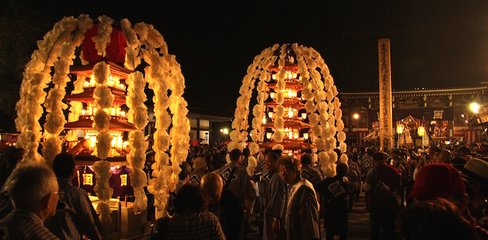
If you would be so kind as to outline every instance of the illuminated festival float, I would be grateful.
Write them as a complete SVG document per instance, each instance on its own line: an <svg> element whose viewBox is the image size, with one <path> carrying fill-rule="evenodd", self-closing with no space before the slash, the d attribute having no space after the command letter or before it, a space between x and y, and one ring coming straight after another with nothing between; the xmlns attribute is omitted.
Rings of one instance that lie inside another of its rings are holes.
<svg viewBox="0 0 488 240"><path fill-rule="evenodd" d="M164 217L169 192L175 190L181 163L188 155L190 125L187 116L187 103L183 97L185 81L175 57L168 53L168 48L161 34L151 25L144 23L131 24L126 18L118 22L104 15L93 20L86 14L78 17L65 17L37 43L38 49L32 54L30 62L26 65L20 92L20 99L16 106L17 113L16 126L20 133L17 146L25 149L24 162L43 162L51 164L55 156L63 150L74 153L78 165L92 171L78 172L79 186L91 186L96 196L91 198L102 223L107 238L127 238L140 231L137 220L144 221L146 216L147 200L145 188L154 195L154 203L156 218ZM153 136L154 163L148 186L148 178L143 170L150 139L143 134L148 121L145 90L152 90L156 131ZM121 206L120 201L114 198L129 194L134 194L134 201ZM114 193L114 189L130 183L133 188L125 193ZM118 174L118 181L110 177ZM37 151L42 145L42 155ZM42 128L39 121L44 121ZM127 169L120 173L122 167Z"/></svg>
<svg viewBox="0 0 488 240"><path fill-rule="evenodd" d="M347 163L347 154L338 155L333 149L338 148L345 154L347 147L345 141L346 137L342 116L341 104L337 96L338 92L328 68L321 56L315 49L295 44L275 45L264 50L254 58L253 63L248 67L246 75L243 79L232 125L233 130L230 134L231 141L228 147L229 151L236 148L242 149L247 145L253 155L257 154L261 149L282 148L285 154L298 156L305 150L309 149L318 155L319 164L327 176L334 176L336 160ZM255 96L255 104L251 109L250 105L252 97ZM253 95L254 88L258 93ZM251 120L249 112L252 108ZM251 139L248 143L249 135Z"/></svg>

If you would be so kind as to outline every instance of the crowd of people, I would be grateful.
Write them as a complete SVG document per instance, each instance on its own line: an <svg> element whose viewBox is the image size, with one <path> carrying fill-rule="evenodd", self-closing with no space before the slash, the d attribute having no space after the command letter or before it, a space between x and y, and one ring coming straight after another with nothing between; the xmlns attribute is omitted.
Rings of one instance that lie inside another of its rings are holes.
<svg viewBox="0 0 488 240"><path fill-rule="evenodd" d="M360 195L365 194L366 205L370 219L370 239L488 239L488 163L485 159L488 155L488 144L478 144L473 146L455 145L439 145L427 147L424 151L417 149L394 149L381 152L376 146L362 147L351 147L348 156L348 163L336 162L336 176L326 177L318 163L317 154L307 148L300 156L283 155L283 148L264 149L255 155L251 155L249 149L232 149L229 153L225 145L213 146L204 145L190 147L188 158L180 167L179 181L168 201L167 216L156 220L151 239L244 239L251 230L251 219L259 224L258 235L265 239L333 239L337 235L341 240L348 239L348 219L354 202L361 200ZM19 164L24 153L21 149L10 148L3 153L0 165L0 235L6 239L103 239L103 230L97 215L85 191L70 184L75 172L75 158L67 153L58 154L50 167L37 164ZM342 154L339 149L334 149L338 157Z"/></svg>

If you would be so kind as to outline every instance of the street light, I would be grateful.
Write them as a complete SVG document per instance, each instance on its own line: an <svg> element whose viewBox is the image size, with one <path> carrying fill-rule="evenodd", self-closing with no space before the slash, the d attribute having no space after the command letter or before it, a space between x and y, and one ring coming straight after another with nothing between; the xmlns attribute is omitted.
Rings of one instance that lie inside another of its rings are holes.
<svg viewBox="0 0 488 240"><path fill-rule="evenodd" d="M354 113L353 115L353 119L356 120L358 120L360 116L359 115L358 113Z"/></svg>
<svg viewBox="0 0 488 240"><path fill-rule="evenodd" d="M478 114L481 107L481 105L477 104L479 103L473 102L469 105L469 108L474 114Z"/></svg>
<svg viewBox="0 0 488 240"><path fill-rule="evenodd" d="M220 132L225 135L229 134L229 132L228 128L222 128L221 130L220 128Z"/></svg>

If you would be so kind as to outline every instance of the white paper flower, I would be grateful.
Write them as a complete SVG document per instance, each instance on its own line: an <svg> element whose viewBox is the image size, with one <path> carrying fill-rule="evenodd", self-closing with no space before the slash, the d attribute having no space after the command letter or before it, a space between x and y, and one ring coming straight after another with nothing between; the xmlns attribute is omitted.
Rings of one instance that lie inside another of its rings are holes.
<svg viewBox="0 0 488 240"><path fill-rule="evenodd" d="M306 109L306 110L308 113L312 113L316 111L315 105L313 101L309 100L308 100L305 105Z"/></svg>
<svg viewBox="0 0 488 240"><path fill-rule="evenodd" d="M92 127L96 130L99 131L103 131L108 130L110 121L111 118L109 114L102 110L98 110L100 111L97 111L94 117L94 122Z"/></svg>
<svg viewBox="0 0 488 240"><path fill-rule="evenodd" d="M248 165L246 169L249 176L254 176L254 173L257 166L257 161L255 157L254 156L250 156L249 158L248 156Z"/></svg>
<svg viewBox="0 0 488 240"><path fill-rule="evenodd" d="M97 141L96 145L97 149L97 154L100 159L106 159L109 155L109 154L111 147L112 135L105 131L101 132L99 132L97 136Z"/></svg>
<svg viewBox="0 0 488 240"><path fill-rule="evenodd" d="M52 162L57 154L61 152L61 147L62 141L56 135L50 137L46 139L42 145L43 145L43 151L42 149L44 159L46 160L48 164L52 166Z"/></svg>
<svg viewBox="0 0 488 240"><path fill-rule="evenodd" d="M259 151L259 145L255 142L253 142L249 144L250 154L253 155L257 154Z"/></svg>
<svg viewBox="0 0 488 240"><path fill-rule="evenodd" d="M97 108L107 108L112 107L115 97L107 86L100 86L96 87L93 94L94 102L96 104Z"/></svg>
<svg viewBox="0 0 488 240"><path fill-rule="evenodd" d="M344 132L340 132L337 134L337 138L339 142L344 142L346 138L346 134Z"/></svg>

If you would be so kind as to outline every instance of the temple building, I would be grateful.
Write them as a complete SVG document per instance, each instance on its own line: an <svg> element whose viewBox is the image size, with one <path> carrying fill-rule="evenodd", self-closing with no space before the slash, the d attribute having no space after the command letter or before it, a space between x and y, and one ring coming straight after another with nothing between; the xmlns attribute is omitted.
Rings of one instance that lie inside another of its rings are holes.
<svg viewBox="0 0 488 240"><path fill-rule="evenodd" d="M394 139L397 146L407 144L418 146L430 142L458 140L470 144L481 140L485 131L485 107L488 103L487 94L488 85L484 84L477 87L456 88L448 89L429 89L419 88L411 90L393 91L392 95L393 101L393 124L395 128ZM340 92L339 96L344 114L345 131L347 135L348 146L361 145L367 141L374 142L377 137L379 106L379 92ZM422 144L422 138L418 127L425 131L427 137Z"/></svg>

